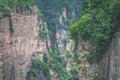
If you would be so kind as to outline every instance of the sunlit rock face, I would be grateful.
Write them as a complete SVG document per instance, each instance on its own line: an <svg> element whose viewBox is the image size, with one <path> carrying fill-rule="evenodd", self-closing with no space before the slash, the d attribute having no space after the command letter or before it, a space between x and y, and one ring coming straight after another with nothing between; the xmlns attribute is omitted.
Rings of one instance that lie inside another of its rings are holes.
<svg viewBox="0 0 120 80"><path fill-rule="evenodd" d="M10 32L9 28L11 23L10 22L8 17L7 19L7 17L0 20L0 80L26 80L27 72L30 67L30 63L31 61L34 57L38 57L42 60L43 53L47 50L45 50L46 48L44 42L45 41L39 41L38 32L39 28L38 25L37 9L35 6L32 10L33 10L30 14L29 11L24 13L20 13L12 12L11 21L12 19L12 27L14 30L14 32Z"/></svg>
<svg viewBox="0 0 120 80"><path fill-rule="evenodd" d="M50 40L48 34L47 37L47 43L45 39L40 39L39 35L38 33L39 29L43 29L41 28L46 26L42 26L43 22L38 21L37 10L37 8L35 7L33 7L32 12L27 11L22 13L17 13L13 10L11 18L12 23L10 23L10 21L8 17L4 18L3 17L0 21L0 80L26 80L27 74L31 66L31 62L32 60L37 58L41 60L42 62L44 53L47 53L47 47L51 48L50 47ZM68 36L68 31L64 29L60 28L56 33L58 47L61 54L61 56L65 56L66 50L68 47L69 49L72 47L71 43L67 42ZM50 71L51 73L51 79L54 80L59 80L58 75L55 71L51 69ZM64 9L63 14L62 16L66 18L66 9ZM12 24L13 32L10 31L10 24ZM69 61L67 61L68 63L66 64L69 64ZM47 32L47 29L46 30Z"/></svg>
<svg viewBox="0 0 120 80"><path fill-rule="evenodd" d="M79 40L77 47L78 60L79 74L79 79L82 80L92 80L92 78L96 75L96 71L94 70L96 70L96 66L92 64L92 65L87 62L85 55L89 54L90 50L90 46L88 42L81 40Z"/></svg>

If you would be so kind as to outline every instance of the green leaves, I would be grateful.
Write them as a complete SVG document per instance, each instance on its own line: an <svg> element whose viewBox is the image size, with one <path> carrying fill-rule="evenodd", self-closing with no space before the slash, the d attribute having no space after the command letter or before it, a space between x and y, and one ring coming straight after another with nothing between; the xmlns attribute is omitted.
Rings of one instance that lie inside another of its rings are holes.
<svg viewBox="0 0 120 80"><path fill-rule="evenodd" d="M49 52L49 57L48 61L50 68L51 68L57 72L60 78L60 80L69 80L70 78L70 77L67 72L66 67L66 62L63 56L62 58L60 54L58 51L59 50L54 50Z"/></svg>
<svg viewBox="0 0 120 80"><path fill-rule="evenodd" d="M101 57L106 50L110 43L113 33L116 28L116 24L117 26L119 21L120 23L120 19L117 18L120 17L120 10L119 11L118 7L120 8L120 1L118 0L103 1L99 0L97 1L93 0L89 3L87 3L83 4L82 14L80 20L71 24L69 30L70 30L70 34L71 36L74 40L80 38L84 40L86 40L90 43L91 47L91 51L89 55L87 56L87 60L91 61L92 59L97 60L93 62L95 62L99 60L101 60L99 59L103 57ZM85 15L89 12L91 15L91 17ZM73 36L77 36L79 38L77 38Z"/></svg>
<svg viewBox="0 0 120 80"><path fill-rule="evenodd" d="M73 65L70 69L71 79L74 80L79 80L79 72L77 71L79 71L78 67L74 66Z"/></svg>
<svg viewBox="0 0 120 80"><path fill-rule="evenodd" d="M34 0L0 0L0 17L9 16L11 11L11 8L18 6L22 9L25 8L29 8L34 5L35 1L34 3Z"/></svg>
<svg viewBox="0 0 120 80"><path fill-rule="evenodd" d="M74 23L69 27L70 33L70 35L74 38L75 35L79 35L77 36L80 37L84 39L90 38L89 37L90 35L88 34L92 32L91 31L90 29L91 29L89 25L88 24L90 23L91 19L92 18L90 18L85 15L83 15L79 21Z"/></svg>
<svg viewBox="0 0 120 80"><path fill-rule="evenodd" d="M43 61L42 63L39 59L35 59L32 61L32 65L30 70L27 75L27 79L30 80L36 80L38 76L42 76L40 75L42 71L43 73L43 75L47 78L45 79L50 80L50 71L49 64L48 64L45 62Z"/></svg>

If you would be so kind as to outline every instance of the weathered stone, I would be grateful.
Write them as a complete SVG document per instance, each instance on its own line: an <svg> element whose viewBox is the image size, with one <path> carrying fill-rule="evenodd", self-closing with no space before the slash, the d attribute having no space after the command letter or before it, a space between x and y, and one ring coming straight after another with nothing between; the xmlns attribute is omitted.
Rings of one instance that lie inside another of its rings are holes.
<svg viewBox="0 0 120 80"><path fill-rule="evenodd" d="M0 56L0 61L2 58L2 56Z"/></svg>
<svg viewBox="0 0 120 80"><path fill-rule="evenodd" d="M0 68L3 64L0 60Z"/></svg>
<svg viewBox="0 0 120 80"><path fill-rule="evenodd" d="M1 60L0 65L1 66L5 66L1 69L5 71L4 72L0 72L0 74L4 76L4 79L5 80L26 80L26 78L29 65L30 67L32 54L39 51L43 53L47 50L43 49L46 48L44 42L45 41L42 41L42 45L38 45L40 44L38 38L38 29L39 31L38 22L37 12L36 10L32 12L35 14L29 14L31 15L26 14L22 14L16 13L17 12L12 13L12 18L11 16L12 21L13 29L14 27L14 32L11 34L9 30L9 19L7 18L1 19L0 23L0 29L4 30L4 33L0 33L0 41L2 44L0 48L0 52L1 52L0 56L2 56L3 63ZM1 76L0 75L0 80L4 80L2 79L3 77ZM41 59L42 56L40 56L38 57Z"/></svg>
<svg viewBox="0 0 120 80"><path fill-rule="evenodd" d="M0 56L2 56L2 53L0 53Z"/></svg>

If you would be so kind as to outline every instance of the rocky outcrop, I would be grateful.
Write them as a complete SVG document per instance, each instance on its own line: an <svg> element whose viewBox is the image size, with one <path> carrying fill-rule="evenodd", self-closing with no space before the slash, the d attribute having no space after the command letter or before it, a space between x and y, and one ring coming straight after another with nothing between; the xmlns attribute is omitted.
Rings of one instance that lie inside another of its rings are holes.
<svg viewBox="0 0 120 80"><path fill-rule="evenodd" d="M27 72L30 67L30 65L32 58L36 56L36 55L41 59L43 55L42 52L43 54L46 50L45 46L44 41L39 41L38 36L38 32L39 28L38 26L37 11L35 7L34 6L33 12L28 14L26 13L19 13L13 12L11 18L12 23L12 27L14 31L15 32L11 32L10 29L10 22L8 17L1 19L0 24L0 80L26 80Z"/></svg>
<svg viewBox="0 0 120 80"><path fill-rule="evenodd" d="M49 35L46 36L46 39L40 39L38 31L44 27L46 32L48 32L48 31L45 25L46 24L41 21L38 21L37 11L37 7L33 7L32 12L28 11L27 11L20 13L16 13L14 9L12 13L11 12L11 17L6 17L1 19L0 22L0 80L26 80L27 74L31 66L31 62L32 60L37 58L41 60L42 62L44 53L48 53L47 52L48 47L50 49L51 47ZM66 50L67 50L72 53L73 49L73 45L71 41L70 42L66 41L68 40L68 32L66 29L62 28L60 28L56 33L58 48L61 54L60 56L65 57ZM59 80L58 75L55 71L51 69L50 71L52 80ZM66 9L64 9L63 14L62 16L66 18ZM70 65L70 60L65 59L67 60L67 65ZM67 66L67 69L71 67L69 66ZM40 70L39 73L41 73ZM11 30L12 28L12 32Z"/></svg>
<svg viewBox="0 0 120 80"><path fill-rule="evenodd" d="M90 46L87 41L79 40L78 42L77 49L78 59L77 63L79 68L79 79L82 80L92 80L92 79L96 74L96 65L92 65L87 62L89 61L87 61L85 56L88 54L89 54L90 49L89 51L90 47Z"/></svg>
<svg viewBox="0 0 120 80"><path fill-rule="evenodd" d="M80 80L93 80L91 79L100 80L119 80L120 78L120 69L119 71L120 65L120 58L119 60L120 54L120 50L119 52L120 44L120 32L117 32L114 36L112 40L110 45L109 46L107 51L103 54L103 58L96 64L89 64L84 56L87 54L89 54L89 45L88 43L83 41L79 41L78 48L77 50L79 58L78 57L79 72Z"/></svg>

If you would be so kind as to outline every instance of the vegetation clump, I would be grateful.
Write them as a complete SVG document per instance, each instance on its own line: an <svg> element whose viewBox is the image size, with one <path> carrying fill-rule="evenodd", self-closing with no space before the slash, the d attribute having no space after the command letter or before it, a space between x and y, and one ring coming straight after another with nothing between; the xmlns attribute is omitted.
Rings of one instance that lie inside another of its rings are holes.
<svg viewBox="0 0 120 80"><path fill-rule="evenodd" d="M33 4L34 6L35 1L34 3L34 0L0 0L0 18L5 17L3 16L8 16L12 15L10 14L12 9L14 8L18 8L17 9L19 8L21 9L30 8Z"/></svg>
<svg viewBox="0 0 120 80"><path fill-rule="evenodd" d="M27 80L35 80L39 78L42 78L40 79L45 78L47 78L45 79L50 80L50 70L49 66L46 62L42 61L44 62L39 61L41 60L35 59L32 61L32 65L30 70L27 75ZM42 74L44 75L41 75Z"/></svg>
<svg viewBox="0 0 120 80"><path fill-rule="evenodd" d="M72 15L73 16L72 14L71 14L74 8L75 9L77 14L80 10L79 11L80 7L81 6L79 6L81 2L80 0L74 0L76 1L68 0L53 0L49 1L45 0L35 0L37 6L39 10L38 12L39 16L39 18L46 22L47 26L47 29L52 33L48 35L50 36L51 49L52 47L53 49L56 48L57 44L56 43L57 39L56 38L56 31L61 28L63 28L67 30L66 25L67 27L70 21ZM64 9L68 12L66 13L67 19L65 19L62 15L62 13ZM60 16L62 16L62 21L64 25L61 25L60 21L59 20ZM46 36L47 34L43 32ZM75 15L77 16L80 14L76 15L78 14Z"/></svg>
<svg viewBox="0 0 120 80"><path fill-rule="evenodd" d="M59 76L60 80L70 80L70 75L68 75L68 73L66 69L66 62L64 58L65 57L61 57L59 51L58 50L54 50L49 52L50 57L49 57L48 61L50 68L51 68L57 72Z"/></svg>
<svg viewBox="0 0 120 80"><path fill-rule="evenodd" d="M79 71L77 66L74 66L70 68L71 80L79 80L79 72L77 71Z"/></svg>
<svg viewBox="0 0 120 80"><path fill-rule="evenodd" d="M79 38L80 40L80 38L89 42L91 46L90 52L91 53L86 56L86 57L88 61L88 62L92 63L94 62L98 62L102 57L104 53L107 49L114 34L114 33L119 26L120 25L118 25L120 21L119 16L120 18L120 1L118 0L108 0L110 1L104 0L106 1L99 0L95 1L97 0L92 0L89 2L85 2L82 7L81 16L80 20L79 21L75 21L75 19L73 19L69 28L71 37L73 38L77 43Z"/></svg>

